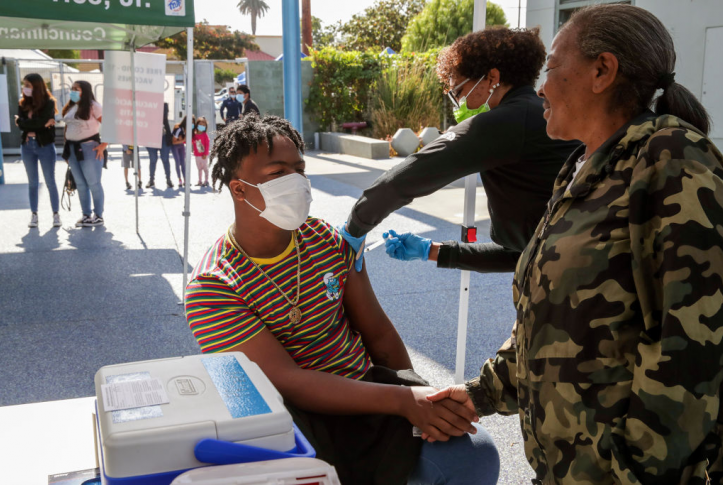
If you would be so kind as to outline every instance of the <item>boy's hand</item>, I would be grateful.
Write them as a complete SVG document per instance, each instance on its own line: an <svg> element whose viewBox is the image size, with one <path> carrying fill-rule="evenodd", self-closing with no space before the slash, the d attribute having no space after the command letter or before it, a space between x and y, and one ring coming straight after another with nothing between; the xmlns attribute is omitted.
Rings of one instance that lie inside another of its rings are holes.
<svg viewBox="0 0 723 485"><path fill-rule="evenodd" d="M466 391L465 385L463 384L449 387L432 394L425 396L430 402L437 403L464 417L469 419L473 422L479 421L474 405ZM436 441L431 434L423 433L422 438L431 442Z"/></svg>
<svg viewBox="0 0 723 485"><path fill-rule="evenodd" d="M432 394L437 394L436 389L431 387L410 387L410 401L404 404L404 416L414 425L422 430L424 439L430 438L435 441L447 441L450 436L461 436L467 433L475 433L476 429L471 423L475 417L474 412L470 413L466 407L453 400L432 402L426 397Z"/></svg>

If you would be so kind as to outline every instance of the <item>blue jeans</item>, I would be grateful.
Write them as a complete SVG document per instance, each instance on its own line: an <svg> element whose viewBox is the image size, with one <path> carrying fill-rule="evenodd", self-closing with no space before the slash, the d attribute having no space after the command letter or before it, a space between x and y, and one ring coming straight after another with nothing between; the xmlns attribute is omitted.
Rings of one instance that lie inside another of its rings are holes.
<svg viewBox="0 0 723 485"><path fill-rule="evenodd" d="M170 152L170 147L167 143L166 136L162 136L162 145L161 149L146 147L150 160L150 180L154 182L156 168L159 155L160 150L160 156L166 176L166 180L170 180L170 162L169 158Z"/></svg>
<svg viewBox="0 0 723 485"><path fill-rule="evenodd" d="M55 179L56 149L53 143L41 147L33 136L27 140L21 147L21 155L28 179L28 187L30 207L32 212L38 212L39 173L38 168L38 162L39 162L49 194L53 213L59 211L59 194Z"/></svg>
<svg viewBox="0 0 723 485"><path fill-rule="evenodd" d="M186 155L186 148L185 144L175 144L177 145L172 145L171 149L175 162L175 166L177 175L180 181L186 179L185 173Z"/></svg>
<svg viewBox="0 0 723 485"><path fill-rule="evenodd" d="M410 476L408 484L415 485L491 485L496 484L500 465L498 452L491 436L479 424L474 424L478 431L475 435L468 434L461 437L452 437L449 441L432 443L424 442L417 466Z"/></svg>
<svg viewBox="0 0 723 485"><path fill-rule="evenodd" d="M104 192L101 183L102 170L104 161L102 157L99 161L94 150L99 144L94 141L89 141L81 145L84 160L78 161L74 150L70 149L70 157L69 162L71 170L77 186L77 190L83 214L90 217L91 211L91 196L92 194L93 209L97 217L102 217L104 209Z"/></svg>

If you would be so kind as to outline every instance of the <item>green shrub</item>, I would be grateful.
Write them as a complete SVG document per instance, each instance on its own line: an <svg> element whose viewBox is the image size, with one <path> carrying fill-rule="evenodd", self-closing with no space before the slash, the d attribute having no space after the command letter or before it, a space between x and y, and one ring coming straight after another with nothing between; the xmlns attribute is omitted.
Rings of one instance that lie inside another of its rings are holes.
<svg viewBox="0 0 723 485"><path fill-rule="evenodd" d="M227 69L223 69L215 68L214 71L214 79L216 83L222 85L227 82L231 82L235 80L238 74L231 70Z"/></svg>
<svg viewBox="0 0 723 485"><path fill-rule="evenodd" d="M385 138L393 135L400 128L406 127L416 131L428 126L439 127L444 103L442 87L437 79L435 68L437 51L418 55L399 55L391 57L381 75L373 96L371 116L373 133L376 138Z"/></svg>
<svg viewBox="0 0 723 485"><path fill-rule="evenodd" d="M375 87L383 65L383 59L374 52L341 51L328 46L320 50L312 50L311 54L314 76L307 105L313 117L323 130L329 130L343 122L368 121L368 107L370 92Z"/></svg>

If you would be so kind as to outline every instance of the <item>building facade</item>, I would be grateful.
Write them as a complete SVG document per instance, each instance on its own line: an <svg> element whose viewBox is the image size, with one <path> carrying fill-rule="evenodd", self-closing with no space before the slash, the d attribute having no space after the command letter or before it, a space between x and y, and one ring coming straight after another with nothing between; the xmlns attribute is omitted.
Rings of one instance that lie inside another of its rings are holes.
<svg viewBox="0 0 723 485"><path fill-rule="evenodd" d="M711 137L718 147L723 149L723 71L723 0L527 0L526 26L529 28L539 26L542 39L548 50L557 31L570 17L575 10L592 4L607 3L625 3L644 8L657 16L668 29L675 43L677 56L676 73L676 81L688 88L703 104L710 113L713 124Z"/></svg>

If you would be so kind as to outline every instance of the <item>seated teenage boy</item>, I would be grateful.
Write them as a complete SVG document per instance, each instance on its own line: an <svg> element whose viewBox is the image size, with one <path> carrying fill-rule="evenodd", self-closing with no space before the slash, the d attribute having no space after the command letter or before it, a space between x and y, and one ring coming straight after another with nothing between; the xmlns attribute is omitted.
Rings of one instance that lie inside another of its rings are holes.
<svg viewBox="0 0 723 485"><path fill-rule="evenodd" d="M377 301L365 271L350 271L355 257L351 248L329 224L308 216L311 199L310 183L304 174L303 140L285 119L250 115L224 129L217 137L210 157L217 159L212 171L213 183L228 186L235 211L235 224L206 252L187 286L185 299L188 322L203 352L241 351L259 365L284 398L294 420L317 450L317 456L335 466L343 484L446 483L496 483L499 466L498 455L490 436L476 424L475 412L450 400L433 404L425 397L436 391L412 371L412 364L403 342ZM438 441L430 444L412 436L412 424Z"/></svg>

